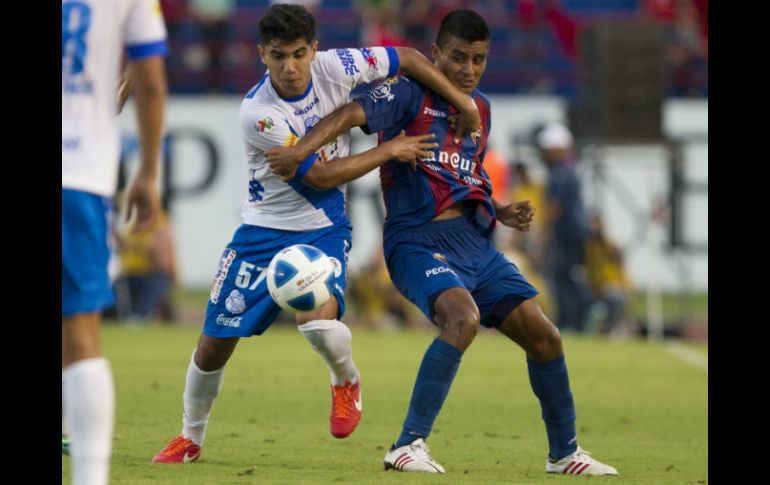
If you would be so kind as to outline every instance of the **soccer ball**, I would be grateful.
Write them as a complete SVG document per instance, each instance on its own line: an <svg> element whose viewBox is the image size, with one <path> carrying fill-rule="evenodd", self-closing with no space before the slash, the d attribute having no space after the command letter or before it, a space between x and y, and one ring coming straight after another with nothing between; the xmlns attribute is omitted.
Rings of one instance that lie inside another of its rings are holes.
<svg viewBox="0 0 770 485"><path fill-rule="evenodd" d="M317 309L329 300L333 290L335 274L333 262L324 252L313 246L301 244L297 244L284 249L274 256L267 269L267 283L270 296L283 309L292 312L309 312Z"/></svg>

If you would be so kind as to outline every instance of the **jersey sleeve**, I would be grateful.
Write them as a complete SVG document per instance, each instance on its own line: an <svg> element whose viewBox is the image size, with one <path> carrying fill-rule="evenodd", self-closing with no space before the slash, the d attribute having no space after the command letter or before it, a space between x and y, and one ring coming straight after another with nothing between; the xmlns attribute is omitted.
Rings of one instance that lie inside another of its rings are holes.
<svg viewBox="0 0 770 485"><path fill-rule="evenodd" d="M263 152L275 147L287 147L296 144L300 138L300 134L293 129L283 114L276 110L267 107L259 111L242 117L242 129L245 139L253 146ZM318 153L314 153L301 163L295 175L295 179L301 179L309 170L318 157Z"/></svg>
<svg viewBox="0 0 770 485"><path fill-rule="evenodd" d="M158 0L135 0L131 2L130 10L125 27L125 40L129 59L136 60L154 56L165 56L168 52L166 37L166 30L160 5Z"/></svg>
<svg viewBox="0 0 770 485"><path fill-rule="evenodd" d="M355 100L361 105L365 113L367 123L360 128L368 135L379 131L402 128L415 118L424 97L422 87L417 83L405 77L394 77L388 79Z"/></svg>
<svg viewBox="0 0 770 485"><path fill-rule="evenodd" d="M320 69L325 73L327 77L347 85L350 90L359 85L381 80L395 75L399 69L399 60L398 55L394 47L366 47L362 48L343 48L319 52L316 56Z"/></svg>

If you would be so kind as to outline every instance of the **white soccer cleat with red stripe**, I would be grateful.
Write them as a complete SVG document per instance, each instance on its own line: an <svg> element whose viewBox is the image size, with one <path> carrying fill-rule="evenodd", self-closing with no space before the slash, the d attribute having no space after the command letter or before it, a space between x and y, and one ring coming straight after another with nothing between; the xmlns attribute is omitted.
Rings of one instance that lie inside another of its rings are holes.
<svg viewBox="0 0 770 485"><path fill-rule="evenodd" d="M392 469L403 471L417 472L438 473L445 473L444 468L433 459L429 453L429 447L421 437L410 444L397 448L396 449L394 444L384 458L384 466L386 471Z"/></svg>
<svg viewBox="0 0 770 485"><path fill-rule="evenodd" d="M578 446L577 450L573 453L553 463L548 459L546 463L546 472L551 473L558 473L572 475L619 475L616 469L610 466L604 464L590 457L590 453L582 449Z"/></svg>

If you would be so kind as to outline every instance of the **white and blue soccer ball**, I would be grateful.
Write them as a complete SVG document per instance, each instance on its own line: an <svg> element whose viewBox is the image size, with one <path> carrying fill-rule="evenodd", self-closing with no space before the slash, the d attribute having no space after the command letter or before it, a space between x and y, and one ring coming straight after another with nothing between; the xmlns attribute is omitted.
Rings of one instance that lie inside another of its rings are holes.
<svg viewBox="0 0 770 485"><path fill-rule="evenodd" d="M307 312L315 310L328 301L333 292L335 274L334 265L330 258L321 250L313 246L302 244L297 244L283 249L272 258L267 270L267 283L270 296L283 309L292 312Z"/></svg>

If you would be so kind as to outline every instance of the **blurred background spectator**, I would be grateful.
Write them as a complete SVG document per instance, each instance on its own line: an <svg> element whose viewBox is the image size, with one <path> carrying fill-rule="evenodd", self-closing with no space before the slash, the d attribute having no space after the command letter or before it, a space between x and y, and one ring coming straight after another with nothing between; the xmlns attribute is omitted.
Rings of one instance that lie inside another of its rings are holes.
<svg viewBox="0 0 770 485"><path fill-rule="evenodd" d="M556 299L557 312L554 321L559 328L582 332L585 326L590 302L586 280L585 253L588 221L583 203L581 183L575 169L576 160L572 151L573 139L569 130L562 123L552 122L536 129L534 139L542 161L548 169L548 179L545 202L545 210L541 212L539 240L534 247L536 265L543 270Z"/></svg>
<svg viewBox="0 0 770 485"><path fill-rule="evenodd" d="M177 319L172 297L172 291L176 282L176 259L173 238L167 214L165 210L159 214L152 226L135 234L126 229L116 232L117 251L119 263L119 275L115 283L117 312L119 317L128 321L156 321L171 322Z"/></svg>
<svg viewBox="0 0 770 485"><path fill-rule="evenodd" d="M592 314L597 316L598 331L613 336L627 336L633 333L632 325L626 320L626 309L632 290L630 282L625 270L621 250L605 233L603 220L600 213L596 212L591 214L590 231L586 245L586 264L588 281L593 299Z"/></svg>

